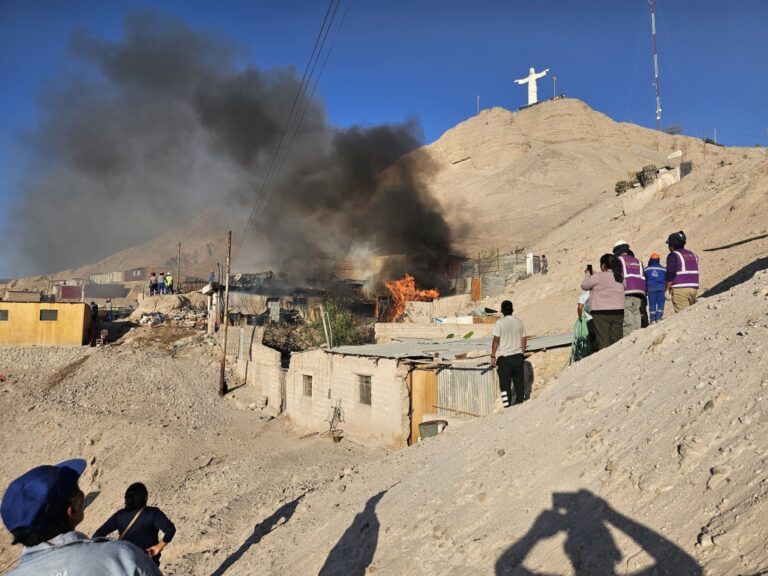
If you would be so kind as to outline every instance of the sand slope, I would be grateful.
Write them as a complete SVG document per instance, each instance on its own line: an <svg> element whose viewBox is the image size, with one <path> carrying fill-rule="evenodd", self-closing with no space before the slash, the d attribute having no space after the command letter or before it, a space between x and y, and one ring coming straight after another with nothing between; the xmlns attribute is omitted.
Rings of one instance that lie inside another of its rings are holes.
<svg viewBox="0 0 768 576"><path fill-rule="evenodd" d="M768 567L768 444L764 432L768 423L768 273L763 273L731 292L709 299L655 327L649 328L570 368L525 406L483 419L411 448L358 467L354 474L307 496L287 522L246 553L227 573L236 574L660 574L752 574Z"/></svg>

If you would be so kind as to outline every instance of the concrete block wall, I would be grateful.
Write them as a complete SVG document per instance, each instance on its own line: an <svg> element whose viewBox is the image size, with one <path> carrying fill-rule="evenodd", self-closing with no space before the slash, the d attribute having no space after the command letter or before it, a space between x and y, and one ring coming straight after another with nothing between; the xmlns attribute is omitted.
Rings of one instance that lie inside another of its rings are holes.
<svg viewBox="0 0 768 576"><path fill-rule="evenodd" d="M268 406L279 410L282 402L280 385L283 374L281 367L281 353L260 343L261 338L255 338L251 347L251 358L248 383L268 398Z"/></svg>
<svg viewBox="0 0 768 576"><path fill-rule="evenodd" d="M405 445L409 432L409 396L405 382L406 368L398 365L395 360L336 355L319 350L293 354L287 377L287 413L297 426L316 431L329 430L334 407L339 403L343 412L343 421L337 426L343 430L346 437L363 444L395 448ZM371 375L371 406L361 404L359 394L360 375ZM313 389L311 397L304 396L303 378L305 374L313 377Z"/></svg>
<svg viewBox="0 0 768 576"><path fill-rule="evenodd" d="M412 321L421 322L431 322L437 317L442 317L459 315L463 314L472 309L473 305L469 294L462 294L439 298L431 302L407 302L405 310L406 317Z"/></svg>
<svg viewBox="0 0 768 576"><path fill-rule="evenodd" d="M291 354L290 366L286 374L286 412L294 423L301 427L316 431L324 431L331 428L326 420L330 420L330 401L328 397L328 390L330 383L329 369L330 365L327 355L323 350L318 349L305 352ZM304 375L312 376L312 396L304 396Z"/></svg>

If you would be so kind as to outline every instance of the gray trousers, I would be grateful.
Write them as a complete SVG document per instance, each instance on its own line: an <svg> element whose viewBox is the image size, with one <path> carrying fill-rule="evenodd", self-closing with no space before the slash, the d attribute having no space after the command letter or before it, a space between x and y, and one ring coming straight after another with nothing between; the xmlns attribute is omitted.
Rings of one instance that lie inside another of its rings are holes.
<svg viewBox="0 0 768 576"><path fill-rule="evenodd" d="M641 310L643 299L639 297L631 296L625 296L624 303L624 315L622 327L623 331L623 337L626 337L634 331L641 328Z"/></svg>

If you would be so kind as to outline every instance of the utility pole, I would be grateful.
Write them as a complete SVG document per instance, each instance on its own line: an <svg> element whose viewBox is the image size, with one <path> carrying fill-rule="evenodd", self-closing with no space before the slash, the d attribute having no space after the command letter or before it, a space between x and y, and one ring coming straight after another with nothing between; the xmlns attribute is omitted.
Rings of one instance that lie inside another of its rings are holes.
<svg viewBox="0 0 768 576"><path fill-rule="evenodd" d="M660 86L658 60L656 38L655 10L654 5L654 0L649 0L651 17L652 39L653 53L654 71L656 102L656 116L659 130L662 130L661 108L660 101Z"/></svg>
<svg viewBox="0 0 768 576"><path fill-rule="evenodd" d="M181 254L181 247L182 245L180 241L178 244L177 271L174 290L178 295L179 289L181 282L180 272Z"/></svg>
<svg viewBox="0 0 768 576"><path fill-rule="evenodd" d="M553 75L553 99L556 98L557 94L556 93L556 88L557 76L555 75Z"/></svg>
<svg viewBox="0 0 768 576"><path fill-rule="evenodd" d="M224 331L222 355L220 371L219 388L219 396L223 396L227 393L228 389L225 378L225 371L227 347L228 321L229 284L231 257L232 231L228 231L228 247L226 265L224 315Z"/></svg>
<svg viewBox="0 0 768 576"><path fill-rule="evenodd" d="M714 144L717 144L717 128L714 128L714 134L713 136Z"/></svg>
<svg viewBox="0 0 768 576"><path fill-rule="evenodd" d="M479 115L480 109L480 97L478 94L476 103L477 101L476 107L477 111L477 115Z"/></svg>

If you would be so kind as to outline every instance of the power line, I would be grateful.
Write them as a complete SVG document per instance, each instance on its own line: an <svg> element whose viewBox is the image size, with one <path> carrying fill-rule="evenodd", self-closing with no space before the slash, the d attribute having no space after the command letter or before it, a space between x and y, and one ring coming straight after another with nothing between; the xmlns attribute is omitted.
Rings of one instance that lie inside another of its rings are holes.
<svg viewBox="0 0 768 576"><path fill-rule="evenodd" d="M288 156L288 152L291 148L300 128L307 110L312 102L321 77L324 71L332 51L335 45L338 34L346 18L350 5L349 3L336 30L333 39L326 54L322 65L309 94L309 97L304 100L304 105L295 130L292 134L285 153L283 154L281 162L275 174L280 174ZM256 216L258 216L262 213L270 199L273 192L274 188L269 188L259 204ZM332 22L336 13L335 8L330 20ZM322 44L324 45L324 39Z"/></svg>
<svg viewBox="0 0 768 576"><path fill-rule="evenodd" d="M294 125L294 129L289 132L290 138L284 152L281 157L275 175L279 175L282 171L284 165L288 157L288 154L298 133L306 113L311 103L318 84L333 47L334 40L326 55L323 63L317 76L312 89L307 97L306 89L308 87L323 49L329 32L331 28L341 0L339 0L334 7L326 33L322 39L318 53L318 57L314 62L310 71L309 78L302 97L299 102L301 113ZM268 186L264 194L257 200L255 218L261 215L273 193L274 187ZM337 34L340 27L337 28Z"/></svg>
<svg viewBox="0 0 768 576"><path fill-rule="evenodd" d="M279 141L274 153L258 194L255 202L240 238L236 252L238 254L245 240L247 233L256 214L258 206L258 200L263 194L270 181L272 173L277 163L277 159L289 130L290 124L294 116L299 99L304 91L308 78L310 67L315 58L335 0L331 0L325 15L321 28L315 41L311 55L306 67L300 84L291 106L288 116Z"/></svg>
<svg viewBox="0 0 768 576"><path fill-rule="evenodd" d="M298 116L299 110L305 110L304 101L313 75L327 38L330 31L341 0L330 0L323 22L316 38L314 46L292 104L280 139L277 145L248 219L239 240L235 255L236 257L242 248L248 233L256 218L262 211L271 193L271 183L282 168L304 115Z"/></svg>

